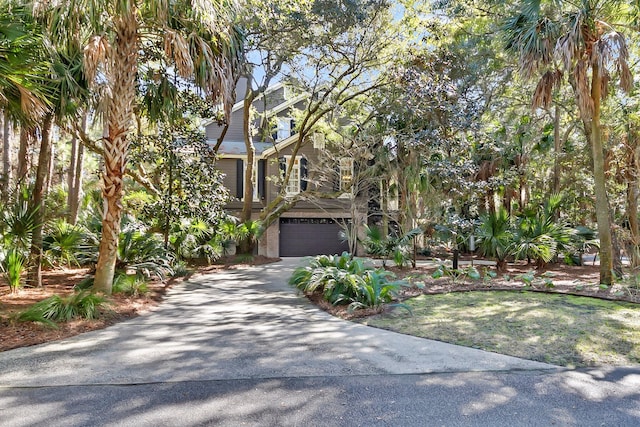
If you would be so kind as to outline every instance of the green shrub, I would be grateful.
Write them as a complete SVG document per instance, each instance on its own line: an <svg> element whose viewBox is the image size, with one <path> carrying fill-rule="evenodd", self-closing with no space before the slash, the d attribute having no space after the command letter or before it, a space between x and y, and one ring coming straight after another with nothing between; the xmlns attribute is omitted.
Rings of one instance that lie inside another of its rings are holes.
<svg viewBox="0 0 640 427"><path fill-rule="evenodd" d="M120 234L118 249L118 259L117 268L135 270L137 274L143 275L146 277L156 276L163 279L167 274L172 274L171 264L172 258L170 253L164 247L163 243L156 235L149 233L145 233L135 230L128 230Z"/></svg>
<svg viewBox="0 0 640 427"><path fill-rule="evenodd" d="M21 280L21 276L27 264L27 258L21 251L16 248L12 248L7 252L5 257L0 264L0 268L3 270L11 291L13 293L22 286Z"/></svg>
<svg viewBox="0 0 640 427"><path fill-rule="evenodd" d="M308 294L321 291L323 299L334 305L343 304L349 304L350 308L377 307L392 300L397 289L406 282L392 282L387 279L393 278L393 273L380 269L375 269L365 265L362 259L352 259L346 252L341 255L323 255L312 258L308 266L296 268L288 283Z"/></svg>
<svg viewBox="0 0 640 427"><path fill-rule="evenodd" d="M148 293L147 281L142 277L138 275L128 275L123 273L121 274L116 274L113 282L112 291L114 293L121 293L130 296L136 296Z"/></svg>
<svg viewBox="0 0 640 427"><path fill-rule="evenodd" d="M365 224L365 229L366 237L363 243L368 254L374 255L382 258L383 267L386 267L386 262L389 257L393 257L394 262L399 267L403 267L409 258L409 248L414 239L423 233L422 229L415 228L402 235L394 236L390 235L385 237L380 229L376 227L369 227Z"/></svg>
<svg viewBox="0 0 640 427"><path fill-rule="evenodd" d="M60 219L53 222L48 233L43 240L43 249L50 264L54 265L61 264L71 267L71 264L80 265L77 255L81 254L81 249L85 240L85 235L80 227L69 224L64 220Z"/></svg>
<svg viewBox="0 0 640 427"><path fill-rule="evenodd" d="M467 277L473 280L480 280L482 277L479 271L472 265L467 266L469 267L455 269L445 264L440 264L436 270L431 274L432 278L437 279L445 276L451 278L454 284L456 284L460 281Z"/></svg>
<svg viewBox="0 0 640 427"><path fill-rule="evenodd" d="M109 303L106 298L86 291L81 291L65 297L55 295L36 303L26 310L20 313L17 317L17 321L33 321L43 323L52 326L57 322L65 322L76 318L93 319L99 317L102 312L106 310Z"/></svg>
<svg viewBox="0 0 640 427"><path fill-rule="evenodd" d="M507 210L501 206L497 211L482 215L480 219L480 223L476 231L476 235L478 238L478 246L482 255L496 259L497 263L497 271L505 270L507 258L511 255L511 247L513 240L513 235L510 229L510 219Z"/></svg>
<svg viewBox="0 0 640 427"><path fill-rule="evenodd" d="M172 277L183 277L187 276L192 272L184 261L177 261L177 263L176 261L172 267L173 271Z"/></svg>
<svg viewBox="0 0 640 427"><path fill-rule="evenodd" d="M356 297L348 298L349 306L349 310L353 310L363 308L379 308L384 304L391 302L395 297L397 292L404 282L389 282L386 278L393 277L391 272L377 270L379 271L366 271L358 287Z"/></svg>

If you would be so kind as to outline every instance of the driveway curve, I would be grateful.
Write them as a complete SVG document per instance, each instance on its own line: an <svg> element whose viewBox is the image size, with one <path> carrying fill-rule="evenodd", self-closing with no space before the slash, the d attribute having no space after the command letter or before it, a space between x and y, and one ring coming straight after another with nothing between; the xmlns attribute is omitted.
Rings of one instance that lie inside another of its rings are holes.
<svg viewBox="0 0 640 427"><path fill-rule="evenodd" d="M348 376L386 374L413 374L480 371L555 370L555 366L380 330L334 318L311 304L285 283L300 259L290 258L273 264L243 268L196 276L170 290L163 303L152 312L98 331L94 331L56 342L0 353L0 386L22 387L112 384L118 385L203 380L255 379Z"/></svg>
<svg viewBox="0 0 640 427"><path fill-rule="evenodd" d="M100 331L89 332L66 340L0 353L0 425L4 427L135 426L338 426L550 426L640 426L640 371L637 367L572 370L375 329L337 319L317 309L285 284L298 259L286 259L278 263L197 276L171 289L163 303L152 312Z"/></svg>

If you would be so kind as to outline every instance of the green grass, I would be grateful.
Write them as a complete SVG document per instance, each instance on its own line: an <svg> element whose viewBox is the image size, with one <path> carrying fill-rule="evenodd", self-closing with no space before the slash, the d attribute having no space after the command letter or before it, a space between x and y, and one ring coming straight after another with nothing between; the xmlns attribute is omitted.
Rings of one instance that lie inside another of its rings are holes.
<svg viewBox="0 0 640 427"><path fill-rule="evenodd" d="M610 365L622 366L640 364L640 305L629 303L606 301L593 298L526 292L458 292L438 295L425 295L406 301L414 316L398 310L361 320L366 324L403 333L523 358L571 367Z"/></svg>

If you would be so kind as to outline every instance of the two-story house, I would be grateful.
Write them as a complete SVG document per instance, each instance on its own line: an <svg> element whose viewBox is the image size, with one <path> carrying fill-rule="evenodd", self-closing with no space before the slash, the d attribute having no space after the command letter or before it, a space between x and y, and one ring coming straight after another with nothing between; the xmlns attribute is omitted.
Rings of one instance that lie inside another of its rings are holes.
<svg viewBox="0 0 640 427"><path fill-rule="evenodd" d="M298 139L295 128L294 111L304 109L309 95L294 92L284 84L280 83L272 86L252 104L256 111L253 129L268 129L252 136L255 148L252 211L252 218L256 219L282 189L279 185L277 177L281 177L286 166L293 162L292 172L284 190L286 197L300 196L304 192L325 191L334 195L339 194L341 190L350 191L354 165L352 159L344 158L337 159L334 166L336 179L330 186L315 179L314 166L318 166L325 150L323 137L307 138L292 160L293 148ZM258 253L269 257L288 256L301 256L340 253L348 249L348 245L339 235L345 224L360 224L367 215L354 219L354 210L350 197L334 197L326 199L302 197L294 206L284 212L265 231L259 240ZM243 99L239 98L233 108L228 128L218 149L218 167L225 175L224 184L235 198L226 208L236 215L242 208L244 194L247 157L243 134ZM209 145L214 146L222 133L223 126L214 120L204 124ZM236 92L240 95L244 94L246 81L241 80Z"/></svg>

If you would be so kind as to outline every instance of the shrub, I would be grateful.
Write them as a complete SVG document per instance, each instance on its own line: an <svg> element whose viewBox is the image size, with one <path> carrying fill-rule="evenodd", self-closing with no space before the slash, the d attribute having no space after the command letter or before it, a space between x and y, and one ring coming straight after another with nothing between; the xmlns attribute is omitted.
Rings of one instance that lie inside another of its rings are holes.
<svg viewBox="0 0 640 427"><path fill-rule="evenodd" d="M26 310L20 313L17 317L17 321L33 321L43 323L51 326L55 326L55 322L65 322L76 318L93 319L99 317L100 314L107 309L108 301L106 298L86 291L81 291L66 297L55 295L36 303Z"/></svg>
<svg viewBox="0 0 640 427"><path fill-rule="evenodd" d="M376 227L369 227L365 225L366 238L363 243L368 254L382 257L383 268L386 266L386 261L389 257L393 257L394 262L399 267L403 267L409 257L409 251L410 245L414 238L424 233L421 228L415 228L402 235L394 236L383 236L381 230Z"/></svg>
<svg viewBox="0 0 640 427"><path fill-rule="evenodd" d="M85 236L82 230L79 226L75 226L68 223L64 220L57 220L52 223L49 233L43 238L43 249L47 258L52 265L60 263L70 267L71 264L80 265L79 261L77 257L80 253L85 240Z"/></svg>
<svg viewBox="0 0 640 427"><path fill-rule="evenodd" d="M21 286L21 276L26 266L27 258L21 251L16 248L12 248L6 253L4 258L0 264L0 268L3 270L8 282L10 289L12 293L16 292Z"/></svg>
<svg viewBox="0 0 640 427"><path fill-rule="evenodd" d="M519 218L513 246L513 253L517 259L535 260L538 266L541 267L550 262L559 254L571 250L573 236L575 231L566 226L563 221L556 219L555 215L560 206L561 200L560 195L552 195L545 202L541 208L529 209Z"/></svg>
<svg viewBox="0 0 640 427"><path fill-rule="evenodd" d="M492 212L481 216L480 220L480 224L476 231L479 248L483 256L495 258L497 262L497 270L500 271L506 267L506 261L510 253L510 248L513 236L510 230L509 215L505 208L500 207L497 212Z"/></svg>
<svg viewBox="0 0 640 427"><path fill-rule="evenodd" d="M377 270L379 271L367 271L362 277L357 289L356 296L348 299L349 305L349 310L353 310L363 308L379 308L384 304L392 301L403 282L389 282L386 278L393 277L391 272Z"/></svg>
<svg viewBox="0 0 640 427"><path fill-rule="evenodd" d="M177 256L182 259L190 259L203 258L210 262L228 254L231 244L233 240L228 237L224 231L220 233L215 233L214 229L205 221L198 219L184 219L173 226L170 241L173 248ZM222 230L226 230L223 226Z"/></svg>
<svg viewBox="0 0 640 427"><path fill-rule="evenodd" d="M147 281L138 275L128 275L124 273L116 274L113 282L112 293L121 293L130 296L139 296L148 293Z"/></svg>
<svg viewBox="0 0 640 427"><path fill-rule="evenodd" d="M154 235L150 233L145 233L135 230L128 230L120 234L118 250L118 261L117 268L135 270L137 274L147 277L156 276L163 279L167 274L172 274L171 264L172 258L164 247L163 242Z"/></svg>
<svg viewBox="0 0 640 427"><path fill-rule="evenodd" d="M440 264L436 270L431 274L432 278L437 279L445 276L451 278L453 283L456 284L461 280L467 277L473 280L478 280L482 278L480 273L472 264L466 268L462 268L454 269L445 264Z"/></svg>
<svg viewBox="0 0 640 427"><path fill-rule="evenodd" d="M297 268L289 280L290 284L308 294L316 292L322 293L323 299L334 305L343 304L349 304L351 308L372 307L376 308L392 300L397 289L406 282L392 282L387 279L393 278L393 273L380 269L375 269L365 265L362 259L352 259L346 252L339 256L335 255L329 256L323 255L312 258L308 266Z"/></svg>

